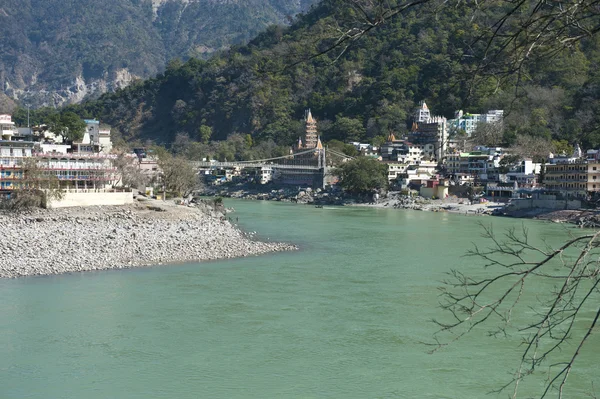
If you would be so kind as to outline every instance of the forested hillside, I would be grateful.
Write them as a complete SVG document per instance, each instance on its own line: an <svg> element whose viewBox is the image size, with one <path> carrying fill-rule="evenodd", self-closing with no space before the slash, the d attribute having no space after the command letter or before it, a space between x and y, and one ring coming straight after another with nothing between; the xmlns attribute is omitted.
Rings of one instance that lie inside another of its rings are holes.
<svg viewBox="0 0 600 399"><path fill-rule="evenodd" d="M456 109L478 112L499 108L507 110L506 130L493 144L511 145L520 136L567 140L587 147L600 146L598 66L600 60L598 37L587 39L549 59L530 60L518 74L499 75L490 70L483 74L474 74L478 67L477 49L471 45L481 28L469 12L461 6L431 9L414 8L374 30L341 53L339 48L321 57L310 58L311 54L326 48L339 23L353 17L342 0L327 0L297 21L289 28L271 27L249 43L207 60L192 59L185 63L171 62L165 73L74 108L81 115L97 117L114 126L128 142L151 140L166 144L225 139L233 134L249 135L249 144L271 141L284 145L292 144L302 130L301 119L305 108L311 108L325 139L379 141L391 131L398 134L406 130L412 109L421 100L426 100L433 113L451 117Z"/></svg>
<svg viewBox="0 0 600 399"><path fill-rule="evenodd" d="M67 102L78 102L87 96L127 86L133 79L150 77L164 70L167 61L174 58L187 59L191 56L205 56L234 44L244 43L272 23L285 23L290 17L308 8L314 0L101 0L3 0L0 5L0 79L4 93L33 105L57 105Z"/></svg>

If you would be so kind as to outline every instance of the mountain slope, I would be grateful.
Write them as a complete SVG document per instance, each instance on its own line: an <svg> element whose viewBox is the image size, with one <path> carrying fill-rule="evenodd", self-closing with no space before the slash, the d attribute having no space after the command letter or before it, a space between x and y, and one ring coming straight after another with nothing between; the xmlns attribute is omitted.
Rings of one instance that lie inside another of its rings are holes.
<svg viewBox="0 0 600 399"><path fill-rule="evenodd" d="M233 44L243 43L270 24L286 22L286 16L293 15L308 8L314 0L102 0L4 0L0 7L0 76L5 94L37 105L57 105L67 102L77 102L89 95L123 87L136 78L150 77L163 70L167 61L178 57L183 59L213 52Z"/></svg>
<svg viewBox="0 0 600 399"><path fill-rule="evenodd" d="M516 91L516 75L501 79L491 74L472 80L478 64L471 45L478 30L477 22L461 7L446 8L443 13L422 8L408 11L399 18L389 21L357 42L341 55L337 50L317 58L308 58L330 41L332 29L350 13L341 0L326 0L288 28L271 27L245 46L238 47L205 61L192 59L185 63L171 63L164 74L73 108L82 115L99 117L117 128L126 140L151 140L168 144L186 137L196 140L222 140L235 133L248 134L257 142L272 139L281 144L292 144L301 131L301 120L304 110L310 107L320 123L320 130L326 140L379 140L390 132L401 133L406 130L413 107L424 98L435 114L452 117L454 111L461 108L471 112L483 112L489 109L506 109L508 114L503 144L511 144L520 135L526 134L548 139L563 139L589 146L600 146L600 125L596 111L600 108L599 80L600 48L598 37L587 40L551 60L531 61L524 70Z"/></svg>

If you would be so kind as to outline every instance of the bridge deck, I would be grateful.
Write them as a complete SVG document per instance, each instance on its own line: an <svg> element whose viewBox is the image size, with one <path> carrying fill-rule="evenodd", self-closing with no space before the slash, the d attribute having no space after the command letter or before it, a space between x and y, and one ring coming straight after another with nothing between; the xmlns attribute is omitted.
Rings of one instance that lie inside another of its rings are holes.
<svg viewBox="0 0 600 399"><path fill-rule="evenodd" d="M314 170L316 171L322 169L317 166L311 165L291 165L268 163L261 163L239 162L193 162L193 165L198 168L202 167L204 168L208 167L215 168L230 168L237 167L246 168L251 168L270 167L274 169L285 169L308 170Z"/></svg>

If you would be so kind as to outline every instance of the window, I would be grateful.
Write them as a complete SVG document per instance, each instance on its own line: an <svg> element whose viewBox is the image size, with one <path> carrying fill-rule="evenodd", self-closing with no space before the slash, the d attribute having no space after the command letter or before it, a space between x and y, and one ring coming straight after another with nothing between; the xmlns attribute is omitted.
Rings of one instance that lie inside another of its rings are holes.
<svg viewBox="0 0 600 399"><path fill-rule="evenodd" d="M597 167L594 166L592 169L595 171L597 170Z"/></svg>

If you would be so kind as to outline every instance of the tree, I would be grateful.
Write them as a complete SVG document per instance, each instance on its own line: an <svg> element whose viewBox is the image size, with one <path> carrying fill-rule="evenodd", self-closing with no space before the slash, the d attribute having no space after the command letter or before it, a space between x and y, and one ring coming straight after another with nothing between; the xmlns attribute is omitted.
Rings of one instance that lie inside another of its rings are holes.
<svg viewBox="0 0 600 399"><path fill-rule="evenodd" d="M208 143L212 135L212 129L210 126L202 125L199 128L199 136L202 143Z"/></svg>
<svg viewBox="0 0 600 399"><path fill-rule="evenodd" d="M505 174L509 172L512 166L513 167L518 165L516 164L520 164L522 160L521 156L514 154L508 154L503 157L499 162L499 172Z"/></svg>
<svg viewBox="0 0 600 399"><path fill-rule="evenodd" d="M60 113L50 115L48 119L48 124L51 131L58 134L62 134L67 141L72 141L81 140L84 134L86 126L85 122L76 114L73 112L67 111Z"/></svg>
<svg viewBox="0 0 600 399"><path fill-rule="evenodd" d="M378 161L365 157L359 157L342 164L332 172L340 178L340 186L345 190L351 193L360 194L364 194L369 193L377 189L383 189L388 187L388 175L387 166Z"/></svg>
<svg viewBox="0 0 600 399"><path fill-rule="evenodd" d="M39 165L37 159L33 158L24 158L20 169L15 170L14 172L18 178L14 183L14 188L9 198L4 200L0 204L1 208L13 211L19 211L51 204L52 201L62 199L64 194L57 177L53 174L45 172Z"/></svg>
<svg viewBox="0 0 600 399"><path fill-rule="evenodd" d="M117 157L113 162L114 166L116 167L120 177L120 181L124 186L139 189L144 188L148 182L148 176L143 173L140 169L137 157L128 154L123 152L117 155Z"/></svg>
<svg viewBox="0 0 600 399"><path fill-rule="evenodd" d="M337 116L335 121L332 126L329 132L328 136L333 139L338 139L344 141L361 141L364 137L365 133L365 129L361 121L357 119L347 117Z"/></svg>
<svg viewBox="0 0 600 399"><path fill-rule="evenodd" d="M161 175L166 192L167 191L181 197L186 197L196 190L200 187L200 182L198 174L189 161L183 157L179 156L175 156L163 152L159 157L158 165L162 171Z"/></svg>
<svg viewBox="0 0 600 399"><path fill-rule="evenodd" d="M384 136L380 135L372 138L370 142L373 146L378 147L379 147L384 144L387 140L388 139Z"/></svg>
<svg viewBox="0 0 600 399"><path fill-rule="evenodd" d="M491 327L489 334L496 337L516 334L522 338L522 355L511 380L498 391L512 387L512 398L518 397L520 382L532 376L540 375L548 378L538 397L545 398L554 392L558 398L564 398L564 387L571 372L585 345L597 330L597 324L600 317L600 231L578 235L555 247L544 241L543 246L536 246L525 227L520 231L510 228L503 237L496 235L491 226L482 226L489 246L485 248L476 246L466 255L480 263L486 269L482 277L470 276L459 270L452 270L442 289L442 306L450 317L446 320L435 320L440 329L435 338L434 351L465 336L478 327ZM538 301L535 307L526 306L527 299ZM534 313L526 318L518 317L519 312ZM533 287L546 287L530 293Z"/></svg>
<svg viewBox="0 0 600 399"><path fill-rule="evenodd" d="M526 135L522 135L517 137L515 145L511 147L511 152L523 158L528 157L532 157L535 162L539 162L543 159L547 159L549 153L553 151L554 147L551 141L540 137L535 137Z"/></svg>
<svg viewBox="0 0 600 399"><path fill-rule="evenodd" d="M471 139L473 145L481 145L489 147L494 147L502 145L503 139L503 127L501 123L479 123ZM460 128L457 133L461 132Z"/></svg>
<svg viewBox="0 0 600 399"><path fill-rule="evenodd" d="M244 136L245 144L246 148L250 149L254 145L252 137L250 134L248 134Z"/></svg>
<svg viewBox="0 0 600 399"><path fill-rule="evenodd" d="M17 106L15 102L6 95L4 93L0 93L0 113L5 113L12 114L17 108Z"/></svg>
<svg viewBox="0 0 600 399"><path fill-rule="evenodd" d="M189 135L186 133L181 132L176 135L171 147L171 151L176 154L180 155L185 153L191 142Z"/></svg>
<svg viewBox="0 0 600 399"><path fill-rule="evenodd" d="M478 197L484 193L484 187L480 186L469 186L466 193L469 200L469 201L473 201L478 198Z"/></svg>
<svg viewBox="0 0 600 399"><path fill-rule="evenodd" d="M337 0L352 10L346 13L331 26L331 36L323 42L329 45L317 47L310 57L314 58L338 50L337 59L355 42L385 24L415 9L434 15L438 15L440 7L465 7L464 12L470 14L478 33L473 41L467 45L466 54L477 59L469 88L470 93L477 89L475 83L481 75L523 79L521 75L524 65L532 60L556 57L563 49L571 49L579 42L600 32L600 11L593 0L585 0L575 3L564 0L548 3L543 0L523 1L512 4L505 7L493 1L466 3L458 1L449 3L432 0L409 0L405 1L371 0Z"/></svg>
<svg viewBox="0 0 600 399"><path fill-rule="evenodd" d="M358 151L357 151L355 146L351 144L346 144L338 140L332 140L327 142L327 149L333 150L344 154L350 157L353 157L358 155Z"/></svg>
<svg viewBox="0 0 600 399"><path fill-rule="evenodd" d="M568 155L573 154L574 150L573 146L569 144L567 140L554 140L553 139L552 144L554 147L554 153L557 154L563 154Z"/></svg>

